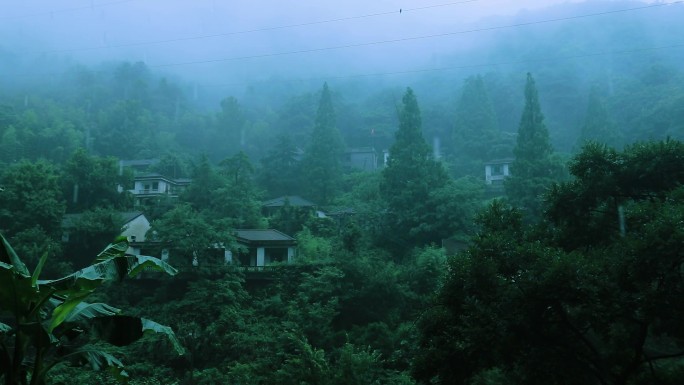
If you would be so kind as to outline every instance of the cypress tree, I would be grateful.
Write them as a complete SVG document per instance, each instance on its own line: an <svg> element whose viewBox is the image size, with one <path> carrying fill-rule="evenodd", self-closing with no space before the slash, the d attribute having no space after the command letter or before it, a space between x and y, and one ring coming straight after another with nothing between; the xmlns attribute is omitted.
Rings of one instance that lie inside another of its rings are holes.
<svg viewBox="0 0 684 385"><path fill-rule="evenodd" d="M501 151L498 126L494 110L488 97L482 77L478 76L470 77L465 80L461 97L457 107L456 123L453 130L452 139L453 144L452 149L453 170L456 176L470 175L475 176L482 176L484 162L496 158L511 156Z"/></svg>
<svg viewBox="0 0 684 385"><path fill-rule="evenodd" d="M387 203L386 227L385 236L390 237L389 241L392 247L405 250L407 246L414 246L439 241L431 231L433 223L423 223L423 218L435 208L431 206L431 192L443 187L448 183L449 179L445 170L441 163L435 161L430 147L422 136L421 116L416 97L409 87L403 98L403 108L400 114L400 122L399 129L396 133L396 140L390 150L390 156L387 166L383 171L380 189Z"/></svg>
<svg viewBox="0 0 684 385"><path fill-rule="evenodd" d="M302 164L307 197L317 203L325 205L331 203L339 189L342 181L342 172L339 158L344 148L343 142L336 126L336 119L331 97L327 84L325 82L321 95L310 143L304 155Z"/></svg>
<svg viewBox="0 0 684 385"><path fill-rule="evenodd" d="M544 122L544 118L539 101L537 89L532 75L528 73L525 88L525 105L520 122L516 146L513 151L515 156L515 160L511 167L512 176L505 181L505 187L508 197L513 204L526 210L528 218L538 218L541 212L541 196L555 179L559 178L562 173L562 166L553 156L553 149L550 143L549 133Z"/></svg>
<svg viewBox="0 0 684 385"><path fill-rule="evenodd" d="M532 75L528 73L525 89L525 105L519 126L516 146L513 151L516 159L517 174L524 177L537 176L533 166L545 163L553 151L549 138L549 134L544 122L544 118L539 101L537 89Z"/></svg>

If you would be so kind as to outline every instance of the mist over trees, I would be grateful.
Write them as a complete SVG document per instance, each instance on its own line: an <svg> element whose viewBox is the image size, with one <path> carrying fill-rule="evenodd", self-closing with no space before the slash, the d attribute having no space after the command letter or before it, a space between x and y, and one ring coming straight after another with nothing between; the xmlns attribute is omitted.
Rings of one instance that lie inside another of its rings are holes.
<svg viewBox="0 0 684 385"><path fill-rule="evenodd" d="M104 301L171 326L187 353L178 358L163 340L106 350L127 363L132 384L541 384L678 384L684 376L681 235L684 146L684 49L673 36L684 36L684 7L680 4L656 6L634 1L584 2L557 5L455 26L433 46L433 37L364 46L334 49L312 34L305 40L312 48L294 50L282 26L278 53L193 64L194 48L161 66L155 47L174 42L150 44L148 60L70 60L64 51L37 57L0 42L0 71L36 71L34 76L0 76L0 230L31 270L47 255L43 276L53 278L91 264L99 251L122 231L122 217L142 212L151 224L139 251L164 258L181 272L174 278L145 275L97 294ZM227 261L256 259L239 239L237 230L260 231L273 228L296 240L296 256L285 255L256 270L231 268ZM105 374L74 364L56 366L45 384L110 383ZM182 188L166 187L165 196L139 200L131 191L160 189L134 183L145 174L184 184ZM11 331L0 308L0 348L7 346ZM420 9L403 8L401 31L418 27L407 18ZM381 58L384 46L397 44L403 59ZM0 295L12 295L2 282ZM347 62L346 49L358 54Z"/></svg>

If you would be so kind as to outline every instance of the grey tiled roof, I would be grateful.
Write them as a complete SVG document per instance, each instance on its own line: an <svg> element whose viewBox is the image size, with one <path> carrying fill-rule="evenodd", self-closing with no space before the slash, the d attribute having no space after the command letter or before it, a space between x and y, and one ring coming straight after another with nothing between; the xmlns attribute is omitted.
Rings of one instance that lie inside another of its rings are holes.
<svg viewBox="0 0 684 385"><path fill-rule="evenodd" d="M243 239L249 241L257 242L262 241L295 241L295 239L277 230L271 229L237 229L236 232L238 239Z"/></svg>

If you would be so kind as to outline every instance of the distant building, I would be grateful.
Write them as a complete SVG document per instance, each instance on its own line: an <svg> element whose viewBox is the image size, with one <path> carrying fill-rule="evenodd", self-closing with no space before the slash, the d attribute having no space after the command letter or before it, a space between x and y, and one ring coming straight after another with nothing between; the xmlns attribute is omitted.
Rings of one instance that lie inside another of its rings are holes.
<svg viewBox="0 0 684 385"><path fill-rule="evenodd" d="M128 191L134 196L134 201L136 206L143 204L147 200L154 198L168 197L172 198L176 198L191 184L191 179L187 178L169 178L160 174L152 173L150 174L139 175L134 177L134 188Z"/></svg>
<svg viewBox="0 0 684 385"><path fill-rule="evenodd" d="M376 150L372 147L360 147L358 148L350 148L342 154L342 163L344 167L365 171L373 171L379 168Z"/></svg>
<svg viewBox="0 0 684 385"><path fill-rule="evenodd" d="M495 186L502 185L505 178L510 176L510 165L513 163L514 159L509 158L503 159L493 160L485 163L485 180L486 184Z"/></svg>
<svg viewBox="0 0 684 385"><path fill-rule="evenodd" d="M276 262L290 263L294 260L296 251L296 240L288 235L273 229L236 229L235 234L238 243L244 248L244 252L239 252L234 258L231 252L226 253L226 263L236 264L240 266L251 266L262 267Z"/></svg>
<svg viewBox="0 0 684 385"><path fill-rule="evenodd" d="M299 196L294 195L292 196L283 196L271 199L263 202L262 205L265 215L268 216L274 215L279 210L284 207L287 206L305 209L310 211L312 215L315 215L319 217L324 215L321 211L317 210L317 204L307 200Z"/></svg>

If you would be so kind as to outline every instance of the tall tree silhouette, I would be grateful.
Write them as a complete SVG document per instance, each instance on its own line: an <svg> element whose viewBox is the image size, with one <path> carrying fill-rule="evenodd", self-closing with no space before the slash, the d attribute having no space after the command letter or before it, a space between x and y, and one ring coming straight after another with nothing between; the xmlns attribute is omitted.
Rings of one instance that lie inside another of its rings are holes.
<svg viewBox="0 0 684 385"><path fill-rule="evenodd" d="M336 126L335 114L328 85L325 83L322 90L315 123L310 142L306 150L302 161L305 190L307 197L320 204L330 204L340 188L342 177L340 158L344 148L343 142Z"/></svg>
<svg viewBox="0 0 684 385"><path fill-rule="evenodd" d="M532 75L528 73L525 88L525 103L518 131L517 143L514 149L515 160L511 168L512 176L505 181L505 186L508 197L513 204L525 209L529 218L538 218L541 212L540 203L541 196L551 184L555 180L562 176L562 165L553 155L553 149L550 143L548 131L544 122L544 118L539 101L538 92Z"/></svg>
<svg viewBox="0 0 684 385"><path fill-rule="evenodd" d="M427 223L423 220L427 214L434 212L432 193L447 185L449 178L442 164L435 160L430 147L422 135L421 113L415 95L409 87L403 98L403 107L400 114L400 125L396 135L396 140L390 150L390 156L387 167L383 171L383 176L380 187L387 204L386 232L391 238L386 240L399 249L406 249L406 245L419 245L439 241L437 233L433 231L433 223Z"/></svg>

